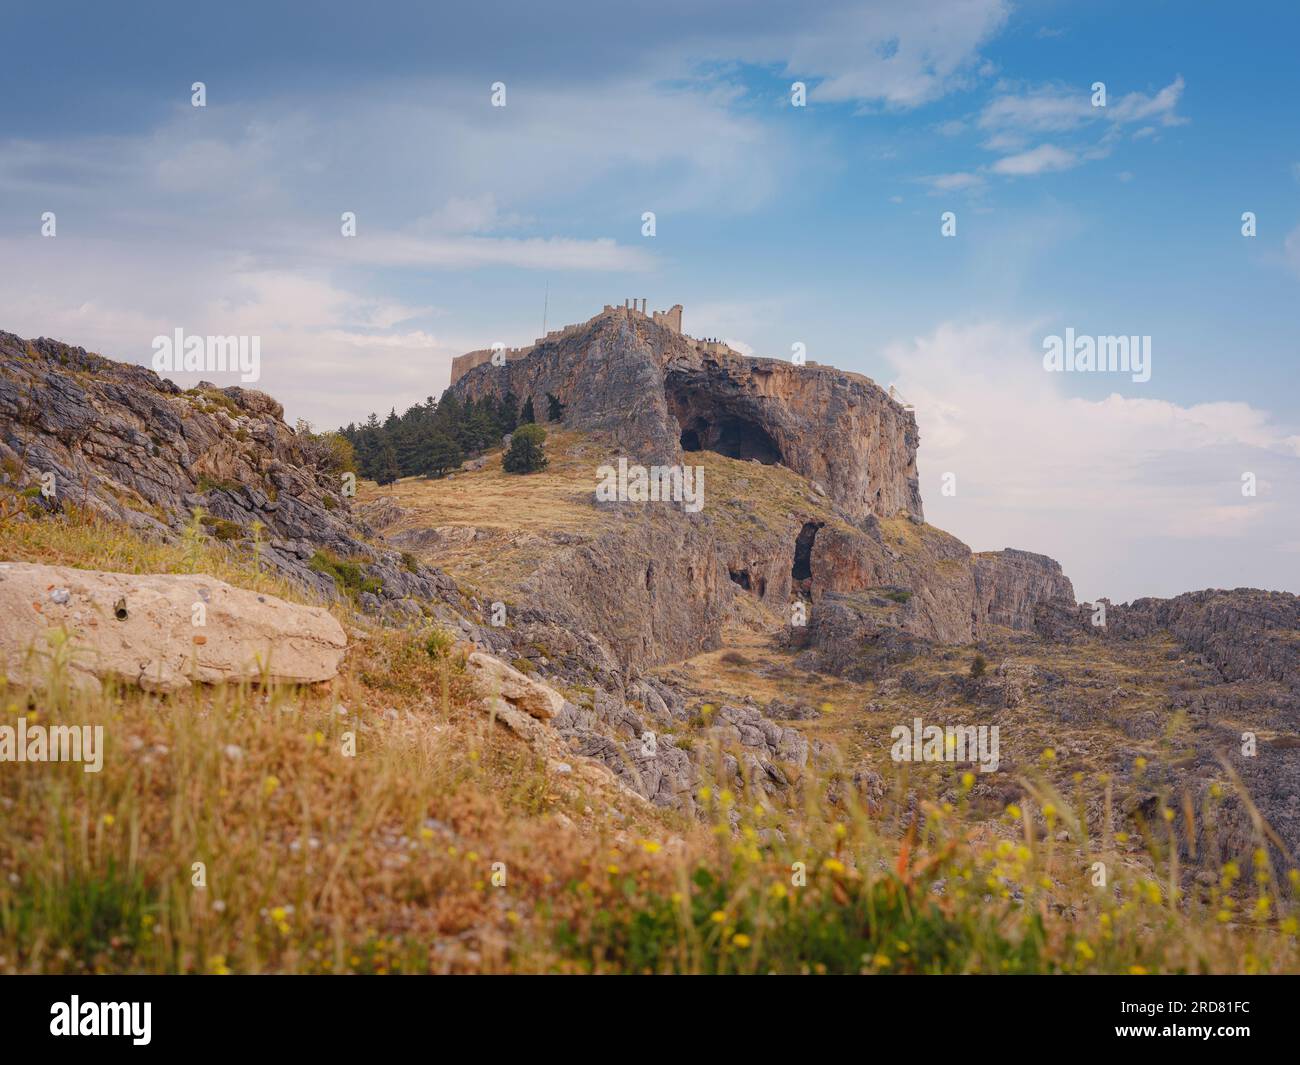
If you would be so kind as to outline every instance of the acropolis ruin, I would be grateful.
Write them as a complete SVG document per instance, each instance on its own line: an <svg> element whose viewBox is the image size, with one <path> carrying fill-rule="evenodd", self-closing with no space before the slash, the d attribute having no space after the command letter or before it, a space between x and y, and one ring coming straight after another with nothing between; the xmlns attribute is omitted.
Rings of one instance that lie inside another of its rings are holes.
<svg viewBox="0 0 1300 1065"><path fill-rule="evenodd" d="M733 351L730 347L716 338L700 339L686 336L682 332L683 305L677 304L665 311L647 312L647 299L625 299L623 306L606 304L600 314L621 314L634 318L649 319L658 325L684 337L694 347L712 354L725 354ZM586 322L548 331L545 336L536 339L531 345L513 348L497 345L491 348L474 350L452 359L450 383L454 384L469 371L492 360L494 353L499 351L506 362L525 357L540 345L554 341L585 327Z"/></svg>

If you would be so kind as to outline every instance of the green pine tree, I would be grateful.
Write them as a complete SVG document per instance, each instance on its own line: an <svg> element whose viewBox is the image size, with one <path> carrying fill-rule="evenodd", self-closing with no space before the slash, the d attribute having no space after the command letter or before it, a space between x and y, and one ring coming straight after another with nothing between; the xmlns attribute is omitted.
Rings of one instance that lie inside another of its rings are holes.
<svg viewBox="0 0 1300 1065"><path fill-rule="evenodd" d="M508 390L503 397L498 408L497 427L498 436L502 436L513 432L519 423L519 406L517 398L513 392Z"/></svg>
<svg viewBox="0 0 1300 1065"><path fill-rule="evenodd" d="M503 457L502 467L506 472L524 474L541 471L549 464L543 448L546 437L545 429L538 425L529 423L520 427L513 433L511 445Z"/></svg>
<svg viewBox="0 0 1300 1065"><path fill-rule="evenodd" d="M375 480L380 485L386 485L394 483L400 475L400 471L396 452L392 444L386 443L381 448L375 468Z"/></svg>
<svg viewBox="0 0 1300 1065"><path fill-rule="evenodd" d="M461 447L452 437L440 431L435 431L429 437L422 457L422 472L429 478L439 478L460 466L464 457Z"/></svg>

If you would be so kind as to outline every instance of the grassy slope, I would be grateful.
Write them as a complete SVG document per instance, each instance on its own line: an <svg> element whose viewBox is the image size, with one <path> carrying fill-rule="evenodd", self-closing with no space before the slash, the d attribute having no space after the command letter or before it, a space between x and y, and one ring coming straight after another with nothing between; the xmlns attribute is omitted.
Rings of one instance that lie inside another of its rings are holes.
<svg viewBox="0 0 1300 1065"><path fill-rule="evenodd" d="M84 700L66 691L56 674L43 694L0 687L0 723L24 713L33 721L104 725L108 748L103 773L86 775L78 765L0 764L0 971L321 972L474 971L1296 971L1295 921L1285 877L1261 869L1268 912L1214 899L1171 902L1158 839L1151 858L1117 852L1109 839L1082 850L1056 840L1056 829L1074 824L1071 803L1025 775L1037 797L990 824L969 818L967 785L951 775L952 804L921 802L915 823L903 816L906 778L890 782L890 797L870 814L851 799L826 807L823 781L805 777L802 812L777 811L724 791L704 790L713 825L694 825L553 772L526 747L485 720L459 663L425 633L374 631L336 605L355 642L343 675L327 690L196 690L170 699L127 690ZM162 547L123 530L69 515L35 522L0 521L0 557L138 572L196 571L295 598L231 548L204 540ZM1109 889L1091 887L1087 864L1099 854L1111 865ZM341 753L347 731L357 733L357 757ZM205 865L206 888L194 886L196 861Z"/></svg>
<svg viewBox="0 0 1300 1065"><path fill-rule="evenodd" d="M461 542L451 539L428 549L412 548L412 553L428 559L463 583L508 590L522 581L553 546L552 532L591 538L614 527L616 519L592 506L595 468L607 459L597 445L583 434L572 432L550 432L546 446L549 462L547 470L524 477L507 474L501 469L501 450L490 452L482 469L435 480L412 476L385 487L362 481L358 488L358 502L365 504L389 498L409 513L383 531L388 535L449 526L478 531L478 538Z"/></svg>
<svg viewBox="0 0 1300 1065"><path fill-rule="evenodd" d="M422 556L462 581L504 592L516 587L556 545L551 533L593 538L618 527L618 514L593 506L597 467L618 458L595 437L580 432L550 430L546 445L549 462L547 470L523 478L502 472L500 450L487 453L483 468L436 480L412 476L385 487L362 481L358 488L358 501L363 505L390 498L408 513L384 531L387 535L443 527L477 530L479 536L462 540L450 535L428 549L412 548L412 553ZM714 527L725 543L729 534L753 534L787 525L790 513L804 513L831 524L839 521L824 502L816 501L804 479L784 467L764 467L709 452L690 453L689 461L705 468L705 513L718 519Z"/></svg>

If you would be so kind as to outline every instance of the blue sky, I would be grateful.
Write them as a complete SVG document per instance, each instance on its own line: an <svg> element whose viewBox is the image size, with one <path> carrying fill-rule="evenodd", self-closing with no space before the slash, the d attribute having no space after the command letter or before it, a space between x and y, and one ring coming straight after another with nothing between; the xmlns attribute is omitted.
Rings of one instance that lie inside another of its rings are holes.
<svg viewBox="0 0 1300 1065"><path fill-rule="evenodd" d="M721 336L752 353L784 357L801 341L812 358L895 384L917 407L927 516L980 549L1019 545L1059 557L1083 598L1170 594L1196 587L1250 585L1300 591L1300 385L1300 114L1295 49L1300 18L1292 4L1044 3L997 0L882 0L872 3L667 3L648 4L416 4L30 5L0 14L7 51L0 92L0 329L56 337L142 363L158 333L254 333L263 337L263 387L299 416L330 426L440 392L453 354L495 342L526 343L540 331L545 289L552 328L634 295L659 308L683 302L688 333ZM1152 337L1151 381L1114 374L1045 374L1041 341L1065 329ZM358 237L340 237L340 212L357 212ZM789 106L793 81L808 85L808 106ZM190 85L205 81L209 106L192 108ZM956 212L957 236L939 236L943 211ZM492 82L506 83L507 107L490 107ZM1257 214L1258 236L1241 236L1241 212ZM44 211L56 212L57 238L40 236ZM1106 108L1090 105L1093 82L1106 83ZM642 212L656 212L656 236L641 236ZM1257 495L1241 495L1242 474L1256 475ZM957 474L956 496L938 491L947 472Z"/></svg>

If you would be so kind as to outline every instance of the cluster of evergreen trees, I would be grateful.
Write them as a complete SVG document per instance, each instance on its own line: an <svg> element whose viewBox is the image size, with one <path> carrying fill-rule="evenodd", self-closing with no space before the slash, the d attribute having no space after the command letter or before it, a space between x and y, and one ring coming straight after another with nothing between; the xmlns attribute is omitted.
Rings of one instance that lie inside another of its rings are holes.
<svg viewBox="0 0 1300 1065"><path fill-rule="evenodd" d="M439 477L459 467L466 458L498 445L503 435L514 432L518 426L538 421L531 397L520 410L517 398L509 392L499 400L491 396L463 402L448 391L436 402L432 396L399 416L394 408L382 423L374 412L360 427L353 423L338 431L352 445L359 475L387 485L399 478L416 475ZM546 417L556 422L563 416L563 405L548 393Z"/></svg>

